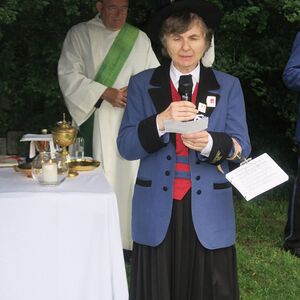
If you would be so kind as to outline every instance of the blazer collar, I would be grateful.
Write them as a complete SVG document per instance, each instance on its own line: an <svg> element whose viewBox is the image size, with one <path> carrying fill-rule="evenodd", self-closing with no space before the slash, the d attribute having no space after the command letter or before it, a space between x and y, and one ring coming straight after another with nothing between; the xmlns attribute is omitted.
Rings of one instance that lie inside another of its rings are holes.
<svg viewBox="0 0 300 300"><path fill-rule="evenodd" d="M209 117L217 105L218 102L220 97L218 92L217 94L217 90L219 90L220 86L218 82L212 69L213 68L207 68L202 65L201 63L200 68L200 75L196 104L197 109L200 102L201 103L206 107L206 108L205 112L199 112L208 117ZM215 99L215 105L211 107L207 106L208 102L208 97L214 97Z"/></svg>
<svg viewBox="0 0 300 300"><path fill-rule="evenodd" d="M170 62L166 62L154 70L154 72L150 80L150 85L153 86L149 89L149 93L152 100L157 111L157 113L159 113L163 111L169 106L172 101L171 89L170 84L170 76L169 74Z"/></svg>
<svg viewBox="0 0 300 300"><path fill-rule="evenodd" d="M154 71L150 80L150 85L152 86L149 90L150 95L158 114L164 110L169 106L172 101L169 70L170 66L170 62L166 62L154 70ZM200 73L198 90L197 97L196 107L198 107L199 103L206 105L206 111L202 113L206 116L210 116L213 111L215 107L207 107L207 97L214 96L216 100L215 105L216 106L219 100L219 94L215 91L221 88L212 69L204 67L202 63L200 65Z"/></svg>

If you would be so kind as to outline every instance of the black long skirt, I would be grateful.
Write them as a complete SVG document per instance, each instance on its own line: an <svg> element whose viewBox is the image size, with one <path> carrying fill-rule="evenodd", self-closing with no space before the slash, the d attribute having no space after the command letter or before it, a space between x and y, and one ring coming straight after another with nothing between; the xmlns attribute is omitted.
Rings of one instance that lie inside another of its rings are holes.
<svg viewBox="0 0 300 300"><path fill-rule="evenodd" d="M239 299L239 290L237 274L236 253L235 246L213 250L208 250L202 246L197 237L193 225L191 215L191 199L189 191L182 201L174 201L171 220L166 237L162 243L156 247L152 247L134 243L133 247L130 290L130 300L226 300L235 300Z"/></svg>

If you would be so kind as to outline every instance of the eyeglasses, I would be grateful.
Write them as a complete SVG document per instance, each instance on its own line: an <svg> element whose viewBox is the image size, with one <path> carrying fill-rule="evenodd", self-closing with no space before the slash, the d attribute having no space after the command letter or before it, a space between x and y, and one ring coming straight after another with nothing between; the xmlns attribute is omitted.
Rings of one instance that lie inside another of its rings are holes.
<svg viewBox="0 0 300 300"><path fill-rule="evenodd" d="M123 14L127 13L128 9L128 7L126 6L119 7L114 5L107 5L109 6L104 5L105 8L111 13L115 13L119 12Z"/></svg>

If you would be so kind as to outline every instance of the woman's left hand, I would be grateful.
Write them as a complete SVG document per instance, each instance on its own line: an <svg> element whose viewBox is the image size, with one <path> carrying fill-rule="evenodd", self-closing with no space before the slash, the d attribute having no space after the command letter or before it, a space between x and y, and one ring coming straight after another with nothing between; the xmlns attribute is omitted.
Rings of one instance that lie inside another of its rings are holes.
<svg viewBox="0 0 300 300"><path fill-rule="evenodd" d="M181 137L184 145L189 148L193 150L199 151L203 151L201 150L206 147L209 138L208 137L209 135L207 131L198 131L200 132L196 132L188 134L182 134Z"/></svg>

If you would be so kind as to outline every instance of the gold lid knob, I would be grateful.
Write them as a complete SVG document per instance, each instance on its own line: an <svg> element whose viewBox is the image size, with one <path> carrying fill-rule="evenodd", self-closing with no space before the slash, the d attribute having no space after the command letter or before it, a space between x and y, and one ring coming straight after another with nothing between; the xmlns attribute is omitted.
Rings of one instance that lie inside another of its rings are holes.
<svg viewBox="0 0 300 300"><path fill-rule="evenodd" d="M52 132L55 131L53 132L68 131L78 131L75 128L70 125L70 123L65 120L65 113L63 113L63 120L57 122L57 126L53 128Z"/></svg>

